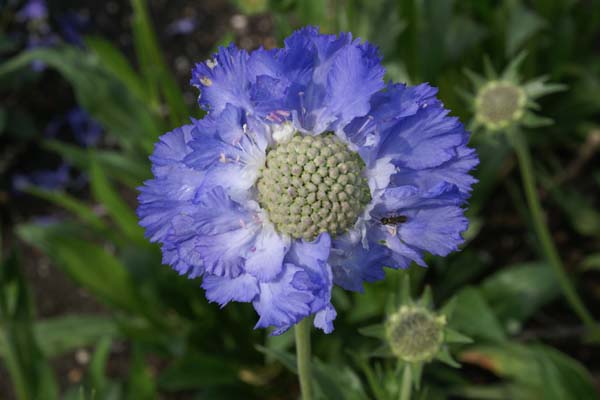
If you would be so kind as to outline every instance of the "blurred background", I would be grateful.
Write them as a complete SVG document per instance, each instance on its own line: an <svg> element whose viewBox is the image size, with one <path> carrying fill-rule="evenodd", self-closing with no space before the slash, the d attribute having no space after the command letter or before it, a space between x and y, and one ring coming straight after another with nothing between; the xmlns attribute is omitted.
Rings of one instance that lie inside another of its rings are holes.
<svg viewBox="0 0 600 400"><path fill-rule="evenodd" d="M266 330L252 330L257 318L250 304L231 304L222 310L206 301L199 281L182 278L162 263L158 247L147 242L135 216L137 187L151 175L148 157L158 136L203 114L196 103L198 92L188 84L193 64L208 59L218 46L233 42L246 49L279 47L294 28L317 24L325 34L347 31L380 47L389 80L414 84L428 82L439 88L439 97L473 132L471 142L482 159L468 213L471 223L463 250L446 258L428 257L428 269L412 266L409 273L389 270L385 281L368 285L363 295L335 289L333 302L338 312L334 334L313 333L317 395L326 399L399 399L403 363L386 350L385 339L371 330L394 312L399 297L418 299L424 292L435 310L445 314L453 333L446 336L444 356L423 366L413 399L596 399L600 391L600 155L600 1L596 0L119 0L102 1L0 0L0 399L297 399L300 391L294 374L293 333L271 338ZM507 126L482 123L478 94L493 80L506 80L528 92L527 118L510 124L526 140L531 160L506 137Z"/></svg>

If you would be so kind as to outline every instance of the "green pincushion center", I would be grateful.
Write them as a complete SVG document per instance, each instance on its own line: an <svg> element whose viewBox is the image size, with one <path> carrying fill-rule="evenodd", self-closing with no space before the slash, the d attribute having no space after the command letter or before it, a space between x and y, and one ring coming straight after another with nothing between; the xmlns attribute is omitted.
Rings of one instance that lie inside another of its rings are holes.
<svg viewBox="0 0 600 400"><path fill-rule="evenodd" d="M443 334L444 324L443 320L435 316L426 310L415 308L402 308L400 312L392 316L386 325L386 330L389 343L392 350L397 356L406 361L412 362L417 361L425 361L434 357L443 341Z"/></svg>
<svg viewBox="0 0 600 400"><path fill-rule="evenodd" d="M344 233L353 226L364 207L370 200L370 194L367 182L362 173L365 165L357 154L349 150L345 144L332 134L313 136L297 134L288 141L278 145L267 153L266 162L257 183L259 203L268 213L270 219L280 233L287 234L294 238L312 240L322 232L327 232L334 236Z"/></svg>
<svg viewBox="0 0 600 400"><path fill-rule="evenodd" d="M526 97L521 88L509 82L492 82L481 90L477 100L479 114L486 122L498 124L506 123L516 120L521 117L525 103Z"/></svg>

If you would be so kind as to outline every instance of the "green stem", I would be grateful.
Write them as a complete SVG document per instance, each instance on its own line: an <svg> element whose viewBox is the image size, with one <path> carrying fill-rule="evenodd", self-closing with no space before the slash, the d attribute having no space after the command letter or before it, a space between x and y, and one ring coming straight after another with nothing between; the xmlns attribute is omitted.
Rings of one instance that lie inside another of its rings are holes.
<svg viewBox="0 0 600 400"><path fill-rule="evenodd" d="M11 377L16 396L19 400L27 400L30 398L28 389L27 380L19 362L18 357L15 353L16 348L7 337L7 333L0 329L0 345L7 350L5 351L4 358L7 369ZM4 328L6 328L5 321L2 321Z"/></svg>
<svg viewBox="0 0 600 400"><path fill-rule="evenodd" d="M578 295L572 283L567 275L544 218L544 215L536 189L535 179L533 171L533 165L527 143L525 137L518 131L508 133L518 158L525 194L533 222L535 232L541 245L541 248L557 279L563 293L567 301L573 310L584 323L588 327L596 327L596 322Z"/></svg>
<svg viewBox="0 0 600 400"><path fill-rule="evenodd" d="M406 364L404 367L401 392L400 400L409 400L411 399L412 385L412 378L411 369L410 365Z"/></svg>
<svg viewBox="0 0 600 400"><path fill-rule="evenodd" d="M305 318L295 326L296 354L297 352L297 366L300 383L301 392L302 396L302 400L312 400L312 383L310 359L311 359L311 351L310 336L311 322L309 318Z"/></svg>

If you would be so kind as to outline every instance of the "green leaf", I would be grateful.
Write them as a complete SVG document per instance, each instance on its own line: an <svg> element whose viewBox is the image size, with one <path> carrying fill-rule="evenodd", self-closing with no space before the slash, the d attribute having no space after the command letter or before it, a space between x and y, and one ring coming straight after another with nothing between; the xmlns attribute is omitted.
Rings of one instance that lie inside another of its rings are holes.
<svg viewBox="0 0 600 400"><path fill-rule="evenodd" d="M238 372L231 361L224 358L200 354L191 354L177 360L163 371L158 378L158 385L162 390L169 391L174 391L198 389L208 386L230 384L237 381Z"/></svg>
<svg viewBox="0 0 600 400"><path fill-rule="evenodd" d="M581 264L581 268L584 270L600 270L600 253L596 253L589 255L583 260Z"/></svg>
<svg viewBox="0 0 600 400"><path fill-rule="evenodd" d="M132 210L115 190L110 183L98 161L97 161L94 153L90 152L91 165L90 174L90 180L91 188L95 198L105 207L110 215L125 235L133 241L142 244L147 244L144 238L144 233L135 214Z"/></svg>
<svg viewBox="0 0 600 400"><path fill-rule="evenodd" d="M106 128L107 134L111 135L126 148L135 148L140 147L149 154L158 135L162 130L154 116L144 103L140 100L124 86L122 82L102 67L95 56L72 46L56 46L47 48L39 48L22 53L10 60L0 65L0 78L19 69L28 68L31 62L35 60L43 61L48 66L57 70L72 86L78 102L89 114Z"/></svg>
<svg viewBox="0 0 600 400"><path fill-rule="evenodd" d="M521 324L547 303L557 298L560 294L560 288L548 265L544 263L525 263L504 268L492 276L486 279L480 287L483 295L499 319L506 324L515 321Z"/></svg>
<svg viewBox="0 0 600 400"><path fill-rule="evenodd" d="M25 278L21 270L20 261L16 252L12 252L6 260L0 260L0 353L3 362L10 375L15 392L19 399L58 399L58 387L49 364L41 350L34 334L33 325L33 304Z"/></svg>
<svg viewBox="0 0 600 400"><path fill-rule="evenodd" d="M118 336L119 332L113 320L109 317L98 315L67 315L38 321L34 326L34 331L37 339L44 354L48 357L54 357L79 348L95 344L100 338L110 336Z"/></svg>
<svg viewBox="0 0 600 400"><path fill-rule="evenodd" d="M579 363L555 349L541 345L528 346L514 343L505 343L501 345L479 346L472 347L460 354L461 361L472 363L484 368L501 377L509 379L537 391L539 398L554 400L565 399L595 399L597 395L589 372Z"/></svg>
<svg viewBox="0 0 600 400"><path fill-rule="evenodd" d="M527 40L543 29L546 25L546 21L534 12L519 4L512 9L511 12L506 30L506 52L509 57L514 55L522 46Z"/></svg>
<svg viewBox="0 0 600 400"><path fill-rule="evenodd" d="M132 156L114 151L95 149L95 159L109 177L117 180L130 187L137 187L146 179L150 178L150 169L148 163L135 160ZM89 172L91 167L88 151L77 146L54 140L43 141L44 147L59 154L70 163L85 171Z"/></svg>
<svg viewBox="0 0 600 400"><path fill-rule="evenodd" d="M530 99L536 99L544 96L550 94L567 90L569 87L563 84L551 83L547 83L548 79L548 76L541 76L534 79L523 84L524 89Z"/></svg>
<svg viewBox="0 0 600 400"><path fill-rule="evenodd" d="M456 302L452 317L449 326L469 336L486 340L500 342L506 339L504 331L494 312L479 289L472 287L467 287L457 294L455 302Z"/></svg>
<svg viewBox="0 0 600 400"><path fill-rule="evenodd" d="M132 360L132 365L130 369L130 375L128 380L127 395L127 399L153 400L157 398L155 378L152 375L149 368L144 359L144 355L139 346L134 346Z"/></svg>
<svg viewBox="0 0 600 400"><path fill-rule="evenodd" d="M97 56L103 66L124 84L127 88L130 91L143 101L147 100L147 94L143 83L138 74L132 67L127 59L118 48L114 46L111 42L100 37L85 37L85 43L88 49Z"/></svg>
<svg viewBox="0 0 600 400"><path fill-rule="evenodd" d="M131 0L131 4L133 9L133 16L132 25L135 49L139 64L142 70L146 86L149 90L149 96L153 101L155 107L159 107L159 93L163 94L169 107L171 126L180 126L188 121L189 113L181 92L177 85L164 60L160 50L156 36L151 23L149 14L147 9L146 0Z"/></svg>
<svg viewBox="0 0 600 400"><path fill-rule="evenodd" d="M442 348L435 358L444 363L454 368L460 368L461 366L452 356L448 350L447 348Z"/></svg>
<svg viewBox="0 0 600 400"><path fill-rule="evenodd" d="M386 338L385 331L385 326L382 324L375 324L377 325L372 325L364 327L358 329L358 332L362 335L379 339L383 339L382 340Z"/></svg>
<svg viewBox="0 0 600 400"><path fill-rule="evenodd" d="M326 399L355 400L366 398L360 379L348 368L341 368L337 366L328 366L313 357L312 368L312 374L318 389ZM293 373L297 373L296 360L295 356L280 350L271 349L261 346L257 346L258 350L278 361Z"/></svg>
<svg viewBox="0 0 600 400"><path fill-rule="evenodd" d="M541 368L541 380L544 391L543 399L559 400L568 398L573 399L590 399L597 398L597 392L590 374L580 363L566 355L555 349L547 346L538 345L533 347L538 362Z"/></svg>
<svg viewBox="0 0 600 400"><path fill-rule="evenodd" d="M473 343L473 340L469 337L451 328L446 328L444 332L445 333L444 337L444 341L447 343L453 343L466 344Z"/></svg>
<svg viewBox="0 0 600 400"><path fill-rule="evenodd" d="M80 218L84 222L96 230L105 231L107 230L107 226L97 214L87 205L76 198L63 191L51 191L40 188L34 186L30 186L23 190L28 193L53 203L71 212Z"/></svg>
<svg viewBox="0 0 600 400"><path fill-rule="evenodd" d="M550 190L553 198L561 208L569 217L569 221L574 229L580 234L586 236L596 236L600 235L600 210L598 210L588 196L574 190L561 190L549 179L545 179L544 185Z"/></svg>
<svg viewBox="0 0 600 400"><path fill-rule="evenodd" d="M250 15L258 14L267 11L268 6L270 1L266 0L234 0L235 4L240 11L245 14Z"/></svg>
<svg viewBox="0 0 600 400"><path fill-rule="evenodd" d="M452 19L444 38L445 46L445 51L447 52L450 59L455 60L459 59L464 53L480 43L487 35L487 31L484 26L477 23L470 18L456 14Z"/></svg>
<svg viewBox="0 0 600 400"><path fill-rule="evenodd" d="M45 225L25 224L17 227L17 233L21 239L33 246L41 249L66 273L81 286L98 296L100 300L123 308L127 310L138 310L143 307L139 302L136 290L131 280L129 273L117 258L101 247L82 238L82 234L74 227L62 223L58 225Z"/></svg>
<svg viewBox="0 0 600 400"><path fill-rule="evenodd" d="M90 388L95 392L100 394L100 397L104 398L104 394L108 388L108 381L105 375L105 372L112 343L112 337L103 337L98 342L96 346L89 365L87 373L88 373L88 379Z"/></svg>

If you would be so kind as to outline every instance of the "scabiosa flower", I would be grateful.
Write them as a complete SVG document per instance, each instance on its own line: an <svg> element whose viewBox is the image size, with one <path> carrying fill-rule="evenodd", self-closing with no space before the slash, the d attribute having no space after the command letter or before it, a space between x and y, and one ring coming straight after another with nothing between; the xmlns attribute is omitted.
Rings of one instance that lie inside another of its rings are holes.
<svg viewBox="0 0 600 400"><path fill-rule="evenodd" d="M508 128L518 125L523 125L527 127L537 127L551 124L552 120L536 114L532 111L540 109L535 100L545 95L565 89L564 85L547 83L547 77L543 76L524 83L520 79L518 70L525 57L525 52L518 56L498 75L486 58L486 71L485 78L469 70L465 71L475 88L475 94L463 93L472 110L474 117L472 124L473 130L483 129L490 132L504 131Z"/></svg>
<svg viewBox="0 0 600 400"><path fill-rule="evenodd" d="M451 350L456 346L472 343L471 339L453 328L452 316L455 302L452 298L439 310L434 309L431 290L427 287L419 299L412 299L410 295L410 277L405 273L399 297L392 296L393 302L384 323L372 325L359 329L360 334L377 339L381 342L377 348L364 355L368 357L393 358L397 360L394 369L403 375L401 391L408 390L405 385L413 386L419 388L423 369L426 364L437 360L453 367L460 367L451 354ZM390 397L399 397L392 392Z"/></svg>
<svg viewBox="0 0 600 400"><path fill-rule="evenodd" d="M291 34L282 49L245 51L232 46L221 48L214 58L195 66L191 83L201 90L200 105L209 112L206 117L161 136L151 158L154 177L140 188L138 214L149 238L162 244L163 261L189 277L202 276L207 298L223 306L231 301L251 302L259 315L256 327L275 327L274 334L280 334L304 318L314 314L314 325L331 333L336 313L330 299L333 283L349 290L363 291L363 284L384 278L383 266L406 269L412 261L424 266L424 252L445 256L462 244L461 234L468 226L462 207L475 181L468 173L478 162L475 151L467 147L468 134L458 119L451 117L436 96L437 90L426 84L413 87L383 82L384 71L376 48L348 34L320 35L317 28L308 27Z"/></svg>

